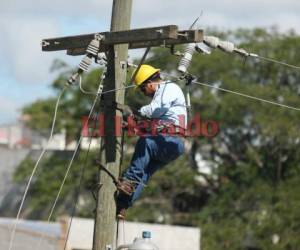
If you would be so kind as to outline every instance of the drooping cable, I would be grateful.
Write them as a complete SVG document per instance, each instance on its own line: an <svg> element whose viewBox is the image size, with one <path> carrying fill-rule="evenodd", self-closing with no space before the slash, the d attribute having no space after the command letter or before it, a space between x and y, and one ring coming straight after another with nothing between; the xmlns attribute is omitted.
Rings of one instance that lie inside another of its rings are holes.
<svg viewBox="0 0 300 250"><path fill-rule="evenodd" d="M82 77L80 74L79 79L79 86L80 90L83 94L92 95L98 95L94 93L96 92L90 92L83 89L82 84Z"/></svg>
<svg viewBox="0 0 300 250"><path fill-rule="evenodd" d="M51 220L54 210L55 209L59 198L62 191L64 185L69 174L69 172L73 163L78 150L79 150L80 145L83 138L83 136L81 135L78 141L74 152L64 177L59 190L52 207L47 221L49 222ZM95 98L95 100L90 111L90 113L86 122L86 124L87 124L90 118L93 111L98 98Z"/></svg>
<svg viewBox="0 0 300 250"><path fill-rule="evenodd" d="M60 187L50 211L47 221L49 223L52 217L58 201L60 197L62 190L68 176L73 163L78 150L81 144L82 138L83 140L83 135L81 135L78 141L71 159L68 166L62 182L60 186ZM101 96L103 87L102 83L106 72L104 70L101 77L96 97L95 98L89 113L88 117L83 126L86 127L93 113L95 106L98 101L100 96ZM42 235L41 240L39 241L39 245L40 244L45 235ZM39 247L35 248L38 249L38 248Z"/></svg>
<svg viewBox="0 0 300 250"><path fill-rule="evenodd" d="M61 98L65 91L67 87L66 85L62 90L56 102L54 114L51 128L50 135L47 142L42 151L33 169L25 189L25 191L22 198L21 203L18 210L15 223L14 223L10 239L9 250L11 250L13 246L13 243L15 236L17 226L20 216L22 210L24 205L25 200L29 190L32 180L33 177L38 167L41 160L48 148L49 144L52 139L54 131L57 115L58 108L60 101Z"/></svg>
<svg viewBox="0 0 300 250"><path fill-rule="evenodd" d="M72 225L73 219L75 215L79 198L80 193L82 185L84 179L85 171L90 150L94 132L96 128L96 122L93 127L93 129L90 135L88 149L86 153L84 161L80 171L80 176L75 196L75 202L72 209L70 223L69 221L68 229L66 237L64 244L64 250L66 250L67 244L69 238L70 232ZM96 120L98 117L100 112L99 108L96 115ZM99 107L100 109L100 104Z"/></svg>
<svg viewBox="0 0 300 250"><path fill-rule="evenodd" d="M13 246L13 241L14 241L17 224L18 221L23 207L24 203L26 197L33 177L36 171L40 161L45 153L47 149L49 143L52 138L55 124L57 111L59 102L61 97L65 90L67 86L65 86L62 91L58 99L56 104L54 117L50 134L50 136L45 147L44 148L35 165L26 187L25 190L17 215L16 219L16 223L14 224L12 232L9 246L9 250L11 250ZM70 85L75 81L78 76L80 76L83 71L87 71L87 70L91 63L91 58L98 55L98 51L102 37L100 36L96 36L91 42L88 47L87 49L87 53L86 57L82 60L79 66L79 68L77 72L69 78L68 83Z"/></svg>
<svg viewBox="0 0 300 250"><path fill-rule="evenodd" d="M114 91L124 90L130 88L132 88L136 85L129 85L129 86L118 88L113 89L102 92L102 95L107 93L116 92ZM81 91L83 94L92 95L98 95L93 92L89 92L83 89L82 86L82 79L80 75L79 80L79 87Z"/></svg>

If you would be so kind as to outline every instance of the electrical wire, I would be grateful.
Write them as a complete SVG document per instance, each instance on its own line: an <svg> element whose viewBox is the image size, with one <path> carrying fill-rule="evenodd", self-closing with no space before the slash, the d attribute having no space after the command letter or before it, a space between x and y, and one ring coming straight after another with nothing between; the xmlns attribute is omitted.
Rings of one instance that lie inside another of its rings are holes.
<svg viewBox="0 0 300 250"><path fill-rule="evenodd" d="M293 110L300 111L300 108L295 107L288 105L287 105L272 101L257 97L246 94L236 91L234 91L220 87L214 86L210 84L194 81L191 83L193 83L211 88L219 90L225 92L237 95L251 99L274 105ZM171 78L180 79L176 76L174 76L170 74L164 73L160 73L163 75L167 76Z"/></svg>
<svg viewBox="0 0 300 250"><path fill-rule="evenodd" d="M41 160L48 148L49 144L52 139L54 131L57 115L58 108L60 101L61 98L65 91L67 87L66 85L62 90L56 102L53 120L52 123L50 135L48 140L39 157L33 169L25 189L18 211L11 235L9 247L9 250L11 250L13 246L13 243L15 236L17 226L20 216L22 210L24 205L25 200L31 184L32 180L33 177L38 167Z"/></svg>
<svg viewBox="0 0 300 250"><path fill-rule="evenodd" d="M83 94L92 95L98 95L93 92L89 92L83 89L82 84L82 78L80 75L79 80L79 86L80 90ZM134 85L131 85L124 87L112 89L104 92L101 93L104 94L117 91L120 90L124 90L130 88L132 88L136 85L132 84Z"/></svg>
<svg viewBox="0 0 300 250"><path fill-rule="evenodd" d="M79 181L75 197L75 202L72 210L70 222L68 228L66 239L64 245L64 250L66 250L68 238L69 238L71 228L73 220L73 218L76 212L78 202L82 184L83 182L85 171L87 164L88 156L90 151L93 135L94 132L96 128L96 123L93 128L92 132L90 136L89 142L88 149L85 156L84 162L81 168L81 172ZM97 117L99 116L100 110L98 110L96 118Z"/></svg>
<svg viewBox="0 0 300 250"><path fill-rule="evenodd" d="M82 77L80 74L79 79L79 87L82 93L89 95L98 95L93 92L89 92L83 89L82 84Z"/></svg>
<svg viewBox="0 0 300 250"><path fill-rule="evenodd" d="M275 63L285 66L295 69L300 70L300 67L295 65L289 64L278 60L265 57L254 54L256 55L252 56L252 57L256 58L255 57L260 59Z"/></svg>
<svg viewBox="0 0 300 250"><path fill-rule="evenodd" d="M135 85L133 84L125 87L117 88L109 90L103 92L102 94L104 94L117 91L120 90L125 90L126 89L135 87Z"/></svg>
<svg viewBox="0 0 300 250"><path fill-rule="evenodd" d="M73 163L78 150L80 145L83 138L83 136L82 135L79 139L76 147L71 160L69 164L63 180L57 195L54 202L47 220L47 222L50 222L51 219L60 196L64 185L67 178L69 174L71 167ZM99 93L104 94L130 88L134 87L136 85L130 85L128 86L114 89L103 92L101 87L101 91L98 90L92 106L87 120L85 126L87 125L90 119L96 104L99 98ZM104 71L101 76L99 89L103 81L105 73L105 71ZM89 94L91 93L89 93L80 88L80 90L85 92ZM38 246L40 245L42 238L39 242Z"/></svg>
<svg viewBox="0 0 300 250"><path fill-rule="evenodd" d="M53 204L49 215L47 221L49 223L52 217L58 201L61 194L62 190L70 171L71 167L73 163L78 150L81 144L82 138L83 140L83 135L81 135L78 141L74 152L67 168L65 175L61 184L58 192L56 196L55 200ZM92 115L96 104L98 100L101 95L102 89L102 83L104 78L102 77L101 77L98 90L92 106L89 113L87 120L85 122L84 127L87 126L90 119ZM102 76L106 73L104 72L103 72ZM39 243L40 245L41 240L40 239ZM39 244L38 246L37 249L39 248ZM44 238L43 236L42 239Z"/></svg>
<svg viewBox="0 0 300 250"><path fill-rule="evenodd" d="M300 111L300 108L298 108L291 106L283 104L268 100L253 96L238 92L226 89L219 87L204 83L197 82L193 82L193 83L204 86L211 88L212 88L225 92L237 95L251 99L259 101L270 104L293 110Z"/></svg>
<svg viewBox="0 0 300 250"><path fill-rule="evenodd" d="M70 231L72 224L74 213L75 215L78 200L84 174L85 169L88 155L90 149L92 138L91 136L88 149L85 160L84 166L82 167L78 190L76 195L75 204L74 203L71 219L69 225L67 234L66 239L64 245L64 250L66 249L67 243L69 237ZM117 91L120 90L122 90L134 87L136 85L130 85L128 86L114 89L103 92L101 93L104 94ZM90 94L95 95L94 93L85 91L82 87L82 79L80 75L79 83L80 89L82 93L86 94ZM102 81L104 78L101 77ZM89 118L88 119L89 121ZM95 127L94 128L95 130ZM123 139L124 141L124 138Z"/></svg>
<svg viewBox="0 0 300 250"><path fill-rule="evenodd" d="M245 58L249 57L254 58L259 58L259 59L279 64L285 66L295 69L300 70L300 67L295 65L290 64L285 62L270 58L261 56L257 54L247 52L245 49L235 47L235 46L232 42L220 40L218 37L210 36L204 36L203 41L204 44L213 49L218 48L225 52L232 53L236 53Z"/></svg>

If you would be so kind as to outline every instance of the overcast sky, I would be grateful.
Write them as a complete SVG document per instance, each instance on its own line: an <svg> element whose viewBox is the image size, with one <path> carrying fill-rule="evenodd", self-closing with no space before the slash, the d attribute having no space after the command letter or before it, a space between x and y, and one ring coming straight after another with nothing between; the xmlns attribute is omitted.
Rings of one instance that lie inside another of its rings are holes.
<svg viewBox="0 0 300 250"><path fill-rule="evenodd" d="M70 57L61 52L41 52L40 41L44 38L89 33L109 30L112 0L54 0L50 1L32 0L0 0L0 113L0 124L16 121L20 109L24 104L52 95L49 85L54 76L50 74L49 69L53 60L57 58L64 60L72 65L76 65L80 61L80 57ZM294 0L253 0L249 1L237 0L225 0L221 1L213 0L206 1L192 0L133 0L132 21L132 28L156 26L172 24L178 25L182 28L188 28L196 17L203 13L199 23L200 29L213 26L226 29L242 27L269 27L276 24L282 31L293 29L300 33L300 1Z"/></svg>

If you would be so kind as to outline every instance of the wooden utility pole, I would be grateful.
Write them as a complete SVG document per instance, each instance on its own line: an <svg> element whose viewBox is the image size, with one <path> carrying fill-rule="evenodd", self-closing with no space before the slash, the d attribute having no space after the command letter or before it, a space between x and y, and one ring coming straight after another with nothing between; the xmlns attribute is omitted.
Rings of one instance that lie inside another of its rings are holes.
<svg viewBox="0 0 300 250"><path fill-rule="evenodd" d="M115 247L116 237L116 203L114 197L116 190L111 178L105 173L100 170L99 177L101 188L99 189L98 196L95 220L93 246L93 250L107 250ZM117 91L106 95L103 101L105 122L105 134L102 145L101 160L108 170L117 178L119 177L121 154L121 138L115 135L115 115L121 116L121 113L113 108L111 104L114 102L124 104L124 91ZM124 87L126 84L126 79L127 65L126 63L128 55L128 44L124 44L120 45L110 45L108 49L107 58L107 72L104 84L104 91ZM110 31L112 32L130 29L130 25L132 4L132 0L114 0L112 10L111 27Z"/></svg>
<svg viewBox="0 0 300 250"><path fill-rule="evenodd" d="M111 28L110 32L103 32L74 36L43 39L42 46L42 51L51 51L66 50L68 55L74 56L87 54L87 48L91 41L100 35L102 37L98 52L105 52L107 56L107 73L105 78L103 91L105 91L125 86L127 65L127 59L128 49L155 47L159 46L171 49L171 53L174 53L174 46L178 44L191 43L195 43L203 41L203 30L178 30L178 26L171 25L130 30L130 23L132 0L114 0L112 11ZM99 176L101 187L98 194L94 233L93 250L107 250L113 248L116 241L116 205L114 197L116 189L110 177L102 171ZM118 91L103 95L101 106L104 107L105 127L105 135L102 141L101 162L116 178L118 177L121 157L121 138L115 137L115 115L121 116L120 112L114 109L112 103L115 102L122 104L124 103L124 91Z"/></svg>

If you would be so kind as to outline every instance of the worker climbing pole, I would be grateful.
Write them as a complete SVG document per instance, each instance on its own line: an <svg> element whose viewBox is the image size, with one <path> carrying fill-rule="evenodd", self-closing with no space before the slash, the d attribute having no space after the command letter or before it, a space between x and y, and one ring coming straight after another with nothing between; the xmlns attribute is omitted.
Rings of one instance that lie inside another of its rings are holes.
<svg viewBox="0 0 300 250"><path fill-rule="evenodd" d="M134 153L130 165L122 175L118 189L119 193L117 199L117 217L120 219L125 219L125 212L140 195L144 187L155 172L167 164L180 156L184 151L184 144L181 138L184 134L187 113L186 112L186 104L184 95L180 87L176 84L172 82L162 80L160 74L160 70L148 65L142 64L135 77L134 82L136 86L136 90L142 91L144 95L152 98L151 103L140 108L138 113L142 116L155 121L156 125L155 127L146 128L143 135L139 139L136 144ZM183 124L179 121L183 116L184 120ZM175 128L170 132L170 127Z"/></svg>

